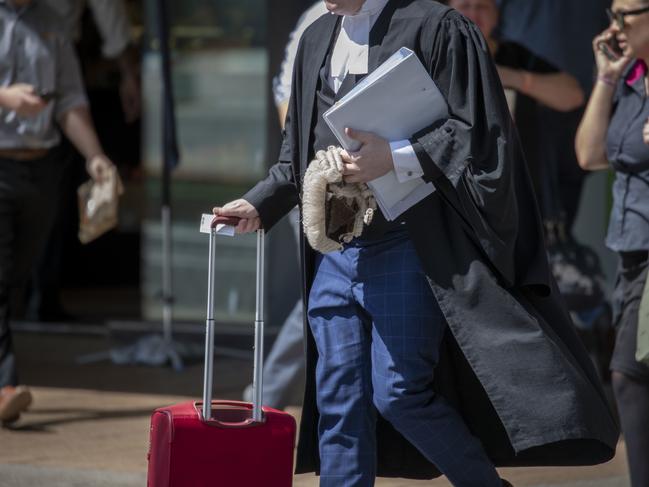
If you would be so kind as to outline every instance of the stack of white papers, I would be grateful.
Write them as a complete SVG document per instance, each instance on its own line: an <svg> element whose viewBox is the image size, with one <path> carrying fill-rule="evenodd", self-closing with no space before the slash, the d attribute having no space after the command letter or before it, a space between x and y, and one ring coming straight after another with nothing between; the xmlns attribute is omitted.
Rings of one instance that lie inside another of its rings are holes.
<svg viewBox="0 0 649 487"><path fill-rule="evenodd" d="M391 142L410 138L417 132L439 120L448 118L448 108L445 99L413 51L403 47L365 78L323 115L326 122L344 149L351 151L359 150L359 143L345 136L345 127L373 133ZM368 183L383 214L388 220L392 220L433 192L433 185L418 178L402 183L398 181L395 172L391 172Z"/></svg>

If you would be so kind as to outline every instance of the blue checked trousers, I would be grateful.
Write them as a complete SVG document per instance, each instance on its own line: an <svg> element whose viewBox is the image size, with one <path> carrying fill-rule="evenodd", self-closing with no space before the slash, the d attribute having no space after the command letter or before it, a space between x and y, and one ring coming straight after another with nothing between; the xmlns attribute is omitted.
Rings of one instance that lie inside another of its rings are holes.
<svg viewBox="0 0 649 487"><path fill-rule="evenodd" d="M389 233L378 241L354 241L341 251L317 256L315 277L309 297L308 319L319 353L316 370L317 404L319 411L319 447L321 462L320 487L365 487L374 485L376 473L376 414L380 413L457 487L501 487L501 480L478 439L471 435L459 414L441 397L432 391L432 381L446 322L433 296L415 250L406 232L401 230Z"/></svg>

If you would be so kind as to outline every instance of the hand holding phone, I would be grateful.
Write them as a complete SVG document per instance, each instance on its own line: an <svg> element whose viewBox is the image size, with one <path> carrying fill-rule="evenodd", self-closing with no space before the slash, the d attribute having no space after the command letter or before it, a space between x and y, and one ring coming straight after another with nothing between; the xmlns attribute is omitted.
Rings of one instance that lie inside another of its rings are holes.
<svg viewBox="0 0 649 487"><path fill-rule="evenodd" d="M631 59L624 52L620 47L616 34L610 27L593 39L593 50L595 55L597 66L598 76L611 80L612 83L616 82L621 76Z"/></svg>
<svg viewBox="0 0 649 487"><path fill-rule="evenodd" d="M14 111L19 117L31 118L37 116L40 112L46 108L46 102L40 98L32 85L24 83L15 83L1 88L2 94L0 102L0 107L10 111Z"/></svg>
<svg viewBox="0 0 649 487"><path fill-rule="evenodd" d="M54 100L58 97L58 93L54 91L48 91L44 90L37 93L37 94L43 101L48 102Z"/></svg>
<svg viewBox="0 0 649 487"><path fill-rule="evenodd" d="M609 39L605 39L599 40L597 44L597 48L611 61L615 61L619 59L623 56L623 51L620 47L617 39L613 34Z"/></svg>

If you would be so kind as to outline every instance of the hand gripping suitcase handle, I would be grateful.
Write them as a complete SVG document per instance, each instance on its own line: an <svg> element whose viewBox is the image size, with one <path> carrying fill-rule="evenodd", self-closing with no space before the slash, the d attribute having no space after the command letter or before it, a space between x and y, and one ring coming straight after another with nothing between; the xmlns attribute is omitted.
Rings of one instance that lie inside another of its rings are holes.
<svg viewBox="0 0 649 487"><path fill-rule="evenodd" d="M223 224L233 226L237 226L241 219L241 218L233 216L224 216L218 215L220 216L214 216L211 223L211 228L215 228L219 224Z"/></svg>
<svg viewBox="0 0 649 487"><path fill-rule="evenodd" d="M204 421L210 420L212 414L211 410L213 375L214 319L214 293L216 248L215 247L216 225L222 223L235 226L239 219L228 217L215 217L212 222L209 240L207 307L204 382L202 412ZM264 230L260 228L257 233L256 292L255 333L253 379L253 399L252 422L263 422L262 405L262 389L264 317Z"/></svg>

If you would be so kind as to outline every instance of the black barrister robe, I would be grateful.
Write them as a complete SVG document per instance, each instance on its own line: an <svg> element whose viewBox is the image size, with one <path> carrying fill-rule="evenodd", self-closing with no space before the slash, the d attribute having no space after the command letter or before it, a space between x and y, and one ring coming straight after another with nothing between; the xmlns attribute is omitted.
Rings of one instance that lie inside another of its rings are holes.
<svg viewBox="0 0 649 487"><path fill-rule="evenodd" d="M424 179L433 182L437 191L404 214L406 224L449 327L441 361L435 373L434 388L455 405L497 465L577 465L604 462L613 456L619 431L587 353L580 344L548 269L539 216L521 148L495 69L483 39L476 27L456 12L429 0L390 0L370 33L370 72L403 45L415 51L448 101L451 118L420 131L411 140L425 173ZM264 228L269 229L300 200L301 180L310 158L317 77L339 18L325 14L306 30L298 50L289 113L279 162L270 169L268 177L243 197L258 209ZM378 425L379 475L424 478L439 474L434 467L382 418ZM307 326L307 385L300 433L297 472L319 471L314 375L317 351ZM306 297L312 280L313 253L303 241L302 250Z"/></svg>

